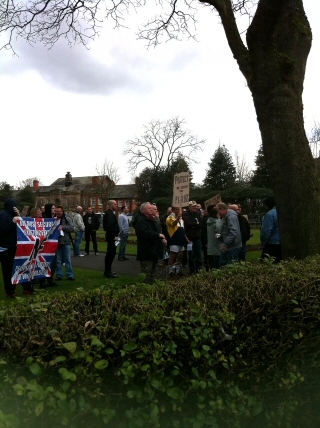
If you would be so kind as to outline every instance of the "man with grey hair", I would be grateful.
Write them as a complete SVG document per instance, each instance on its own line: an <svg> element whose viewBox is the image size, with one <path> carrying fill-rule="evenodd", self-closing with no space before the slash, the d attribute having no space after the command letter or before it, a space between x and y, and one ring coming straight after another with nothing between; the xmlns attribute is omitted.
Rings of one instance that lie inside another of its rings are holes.
<svg viewBox="0 0 320 428"><path fill-rule="evenodd" d="M81 206L77 206L75 215L73 217L73 223L75 235L74 243L73 247L74 255L75 256L83 257L84 255L80 253L80 247L82 240L84 234L85 228L84 222L82 216L83 209Z"/></svg>
<svg viewBox="0 0 320 428"><path fill-rule="evenodd" d="M118 235L120 230L115 212L117 205L116 200L109 200L107 203L108 208L105 213L103 219L103 228L106 233L105 238L106 236L107 248L105 258L105 263L104 276L108 278L116 278L117 276L111 271L112 267L112 264L116 254L116 241L118 241Z"/></svg>
<svg viewBox="0 0 320 428"><path fill-rule="evenodd" d="M222 244L219 263L220 267L227 265L239 260L239 255L242 244L242 240L240 228L238 219L237 214L233 209L228 209L228 206L224 203L220 202L215 206L216 210L219 215L223 220L221 232Z"/></svg>
<svg viewBox="0 0 320 428"><path fill-rule="evenodd" d="M153 217L153 206L148 202L144 202L140 208L140 214L137 219L135 227L137 238L137 258L140 262L141 272L146 274L144 282L151 285L155 279L157 262L158 260L158 249L160 244L166 245L166 241L165 236L157 231L157 227Z"/></svg>

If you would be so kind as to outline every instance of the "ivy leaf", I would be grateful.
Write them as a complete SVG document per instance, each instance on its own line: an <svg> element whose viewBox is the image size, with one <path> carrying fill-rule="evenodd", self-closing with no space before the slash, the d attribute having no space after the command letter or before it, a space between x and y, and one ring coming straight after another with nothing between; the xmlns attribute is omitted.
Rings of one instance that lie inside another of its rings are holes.
<svg viewBox="0 0 320 428"><path fill-rule="evenodd" d="M32 364L29 366L29 370L32 371L30 372L36 376L40 376L42 373L42 368L37 364Z"/></svg>
<svg viewBox="0 0 320 428"><path fill-rule="evenodd" d="M45 403L42 402L38 403L35 409L35 414L37 417L40 416L40 415L44 409L44 404Z"/></svg>

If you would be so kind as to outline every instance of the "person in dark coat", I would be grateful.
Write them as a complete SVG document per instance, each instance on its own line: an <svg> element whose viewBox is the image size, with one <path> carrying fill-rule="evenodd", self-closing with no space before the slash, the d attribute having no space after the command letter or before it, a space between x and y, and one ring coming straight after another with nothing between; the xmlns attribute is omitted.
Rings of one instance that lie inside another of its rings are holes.
<svg viewBox="0 0 320 428"><path fill-rule="evenodd" d="M12 298L16 297L15 291L16 287L11 281L13 267L16 249L17 239L16 225L13 218L20 215L17 205L18 205L17 200L9 198L4 203L4 208L0 212L0 258L5 292L7 297Z"/></svg>
<svg viewBox="0 0 320 428"><path fill-rule="evenodd" d="M156 269L158 258L158 254L159 244L166 245L166 240L164 234L159 232L155 223L153 215L153 207L149 202L145 202L140 206L141 215L139 216L135 225L135 229L137 237L137 258L140 262L141 272L146 274L144 282L151 285L155 279Z"/></svg>
<svg viewBox="0 0 320 428"><path fill-rule="evenodd" d="M116 278L117 276L112 271L112 264L116 254L116 242L119 238L118 237L120 230L117 218L114 211L116 210L117 204L115 200L109 200L107 203L108 208L104 215L103 220L103 228L106 233L105 238L106 236L107 248L105 258L105 263L104 276L110 278Z"/></svg>
<svg viewBox="0 0 320 428"><path fill-rule="evenodd" d="M100 221L98 216L93 211L92 206L88 206L86 214L83 216L83 220L85 227L85 255L89 255L90 242L90 238L91 238L93 245L94 254L97 256L99 255L96 235L96 231L99 230L100 226Z"/></svg>

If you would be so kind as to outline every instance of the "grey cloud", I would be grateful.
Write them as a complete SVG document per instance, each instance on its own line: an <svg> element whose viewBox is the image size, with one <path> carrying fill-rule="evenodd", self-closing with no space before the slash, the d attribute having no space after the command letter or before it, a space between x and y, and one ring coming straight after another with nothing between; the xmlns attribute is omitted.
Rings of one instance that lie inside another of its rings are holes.
<svg viewBox="0 0 320 428"><path fill-rule="evenodd" d="M27 71L34 70L40 74L44 79L52 85L62 90L75 93L99 95L108 95L119 89L128 89L133 91L146 92L150 90L150 80L141 78L141 73L144 75L150 66L144 58L135 55L128 49L123 48L118 50L115 46L111 49L112 59L112 64L106 64L94 57L88 49L81 45L76 45L70 48L67 44L65 40L60 40L53 48L49 50L41 45L32 46L18 41L17 51L20 57L9 58L7 54L5 60L1 62L0 74L11 75L17 75Z"/></svg>

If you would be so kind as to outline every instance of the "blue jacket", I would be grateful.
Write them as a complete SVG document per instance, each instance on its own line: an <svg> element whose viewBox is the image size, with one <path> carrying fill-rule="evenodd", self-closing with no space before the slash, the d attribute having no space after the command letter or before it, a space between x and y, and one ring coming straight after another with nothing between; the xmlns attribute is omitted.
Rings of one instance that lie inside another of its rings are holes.
<svg viewBox="0 0 320 428"><path fill-rule="evenodd" d="M278 222L278 218L276 208L274 207L266 213L263 219L260 234L260 239L263 246L267 244L280 244L280 232Z"/></svg>

